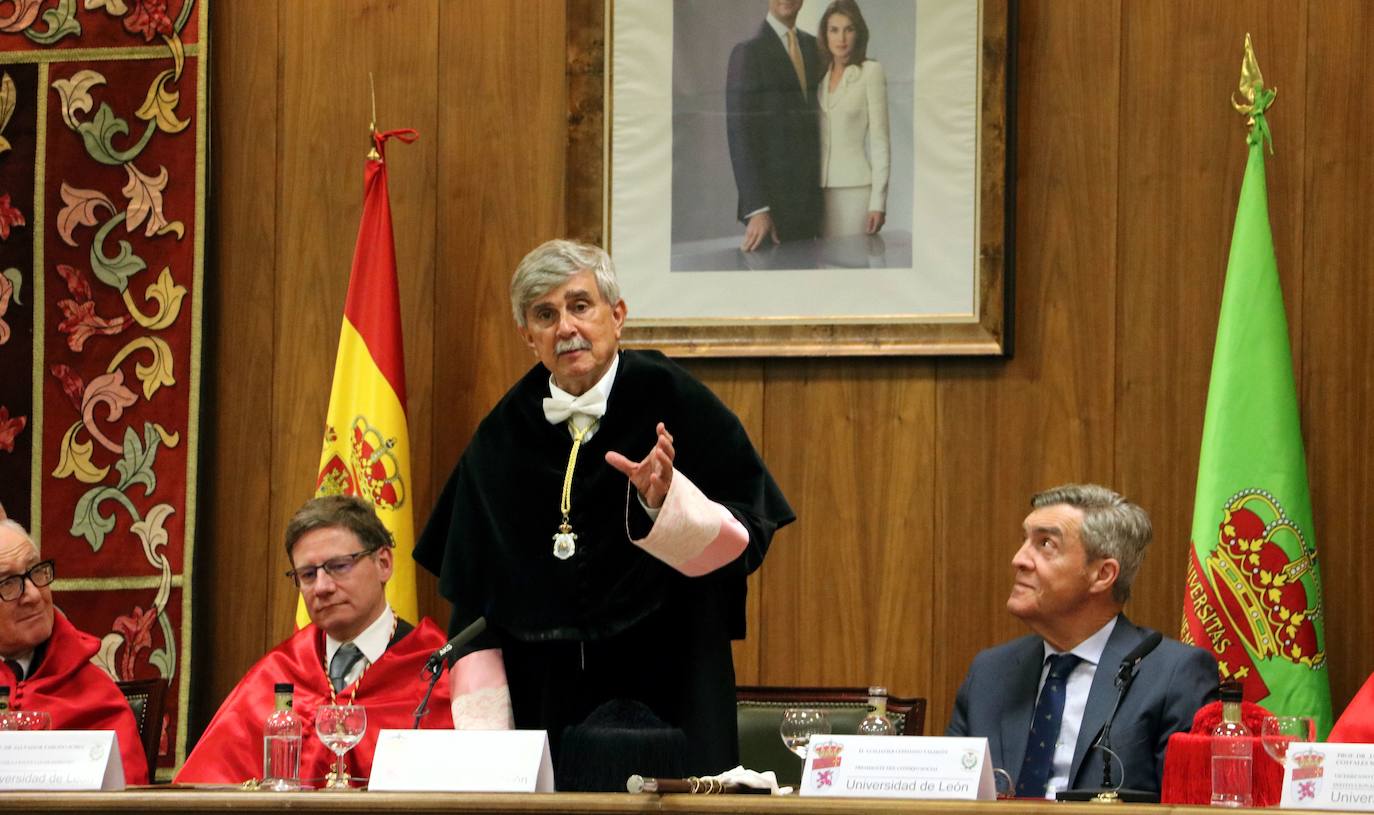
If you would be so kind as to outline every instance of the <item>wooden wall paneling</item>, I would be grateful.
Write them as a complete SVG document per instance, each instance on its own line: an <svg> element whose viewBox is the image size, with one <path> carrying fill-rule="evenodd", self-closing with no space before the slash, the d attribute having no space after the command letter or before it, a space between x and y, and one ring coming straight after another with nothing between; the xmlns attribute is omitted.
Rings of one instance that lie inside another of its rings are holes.
<svg viewBox="0 0 1374 815"><path fill-rule="evenodd" d="M762 571L761 657L760 680L765 684L842 685L885 684L896 695L924 695L930 685L930 607L934 578L929 568L936 545L932 509L935 494L935 414L934 363L928 360L770 360L765 369L764 457L800 520L779 533Z"/></svg>
<svg viewBox="0 0 1374 815"><path fill-rule="evenodd" d="M680 362L703 382L738 416L756 450L764 456L764 362L757 360L716 360L694 359ZM735 642L733 647L737 685L759 684L760 669L761 613L763 602L762 574L770 567L771 559L766 559L764 565L749 578L746 615L747 635L745 640Z"/></svg>
<svg viewBox="0 0 1374 815"><path fill-rule="evenodd" d="M943 732L957 686L976 651L1025 631L1005 610L1013 557L1031 493L1059 482L1084 480L1110 482L1114 469L1115 314L1110 305L1116 296L1120 46L1120 3L1053 1L1020 3L1018 73L1015 355L1014 360L940 360L937 371L936 462L935 604L932 625L937 635L930 698L929 732Z"/></svg>
<svg viewBox="0 0 1374 815"><path fill-rule="evenodd" d="M437 259L434 298L438 318L435 322L431 467L432 496L436 496L481 419L535 359L516 334L508 298L509 278L521 257L540 242L560 235L564 227L564 155L567 125L565 56L567 28L564 4L534 0L485 0L440 4L439 133ZM447 607L435 607L429 611L446 625Z"/></svg>
<svg viewBox="0 0 1374 815"><path fill-rule="evenodd" d="M261 474L270 471L272 434L263 432L264 413L270 413L273 337L275 322L274 279L277 203L275 180L277 153L277 4L272 0L250 0L216 6L210 29L212 39L211 196L204 291L205 389L201 419L202 458L194 588L195 630L190 735L194 738L245 670L270 645L267 627L243 623L257 618L265 604L273 569L264 554L275 535L266 513L253 510L269 506L271 482Z"/></svg>
<svg viewBox="0 0 1374 815"><path fill-rule="evenodd" d="M279 453L273 459L272 531L278 540L287 519L313 491L346 291L362 204L362 175L370 138L369 69L376 75L382 123L421 114L428 106L411 85L419 75L432 91L436 48L436 0L371 0L361 3L283 4L279 7L281 31L281 159L278 180L281 190L279 275L277 293L276 372L272 424ZM392 145L393 160L399 172L395 184L401 204L416 208L425 197L412 189L424 180L423 146ZM395 208L394 214L403 214L404 246L398 241L398 257L413 267L424 266L428 231L420 211ZM290 632L298 592L282 578L272 583L273 629L278 640ZM269 549L282 571L288 567L285 553L275 544ZM420 314L420 298L407 297L411 316Z"/></svg>
<svg viewBox="0 0 1374 815"><path fill-rule="evenodd" d="M1268 159L1268 178L1274 236L1292 322L1298 326L1302 206L1304 5L1279 0L1267 3L1229 4L1123 3L1120 120L1117 331L1116 487L1151 513L1156 535L1128 612L1139 622L1175 636L1179 633L1202 427L1223 283L1246 154L1244 119L1229 102L1237 87L1245 32L1252 34L1266 82L1281 86L1273 117L1276 155Z"/></svg>
<svg viewBox="0 0 1374 815"><path fill-rule="evenodd" d="M1374 557L1367 542L1374 517L1374 392L1369 372L1374 371L1374 343L1368 325L1374 309L1367 258L1374 257L1374 238L1363 222L1374 177L1374 94L1358 69L1374 58L1374 6L1355 0L1309 4L1309 42L1322 45L1307 48L1307 114L1305 280L1302 408L1318 548L1325 591L1327 652L1335 711L1340 712L1374 667L1368 644L1374 640L1374 616L1370 612L1370 598L1374 593Z"/></svg>

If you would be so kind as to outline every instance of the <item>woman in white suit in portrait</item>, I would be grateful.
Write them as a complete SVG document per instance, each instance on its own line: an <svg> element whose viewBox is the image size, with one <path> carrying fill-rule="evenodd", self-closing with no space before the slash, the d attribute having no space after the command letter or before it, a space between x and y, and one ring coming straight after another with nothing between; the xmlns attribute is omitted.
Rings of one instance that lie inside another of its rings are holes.
<svg viewBox="0 0 1374 815"><path fill-rule="evenodd" d="M878 233L884 224L890 162L886 81L881 64L865 57L870 33L855 0L833 0L826 9L820 20L818 42L822 65L829 66L818 88L821 135L821 184L824 195L822 238Z"/></svg>

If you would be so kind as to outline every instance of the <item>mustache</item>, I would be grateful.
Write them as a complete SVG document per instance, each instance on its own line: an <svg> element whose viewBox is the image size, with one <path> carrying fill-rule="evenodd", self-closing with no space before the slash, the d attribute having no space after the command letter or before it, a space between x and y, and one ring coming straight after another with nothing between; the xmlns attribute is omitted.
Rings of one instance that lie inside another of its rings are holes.
<svg viewBox="0 0 1374 815"><path fill-rule="evenodd" d="M555 344L555 354L561 354L574 351L587 350L591 350L591 342L579 336L559 341Z"/></svg>

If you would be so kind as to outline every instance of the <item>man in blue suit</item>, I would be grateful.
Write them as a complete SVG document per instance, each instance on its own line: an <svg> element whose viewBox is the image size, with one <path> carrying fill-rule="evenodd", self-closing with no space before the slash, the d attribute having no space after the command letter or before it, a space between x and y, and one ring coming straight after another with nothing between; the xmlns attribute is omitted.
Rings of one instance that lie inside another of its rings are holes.
<svg viewBox="0 0 1374 815"><path fill-rule="evenodd" d="M1012 561L1016 576L1006 607L1035 633L978 653L959 691L946 735L988 737L993 764L1011 773L1019 797L1053 797L1061 789L1102 785L1104 752L1089 749L1098 737L1118 695L1114 682L1121 662L1151 633L1132 624L1121 612L1153 531L1145 511L1107 488L1095 485L1065 485L1037 494L1023 526L1023 542ZM1211 653L1166 638L1139 663L1139 678L1124 697L1111 730L1110 745L1121 761L1112 763L1113 779L1126 787L1157 794L1161 786L1166 743L1173 733L1189 729L1195 712L1218 694L1217 665Z"/></svg>
<svg viewBox="0 0 1374 815"><path fill-rule="evenodd" d="M768 0L769 13L752 38L735 45L728 64L726 101L727 135L738 192L737 218L747 226L741 248L747 252L783 241L816 237L821 214L819 123L816 93L823 71L815 37L796 28L796 19L804 0Z"/></svg>

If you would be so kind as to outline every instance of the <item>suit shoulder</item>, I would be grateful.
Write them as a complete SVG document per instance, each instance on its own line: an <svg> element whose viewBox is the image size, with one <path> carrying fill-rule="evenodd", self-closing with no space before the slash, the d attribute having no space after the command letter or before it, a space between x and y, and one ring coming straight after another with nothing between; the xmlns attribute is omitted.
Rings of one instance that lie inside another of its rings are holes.
<svg viewBox="0 0 1374 815"><path fill-rule="evenodd" d="M1042 640L1034 635L1026 635L982 650L976 654L970 668L970 672L980 668L987 669L999 666L1033 652L1036 647L1042 647Z"/></svg>

